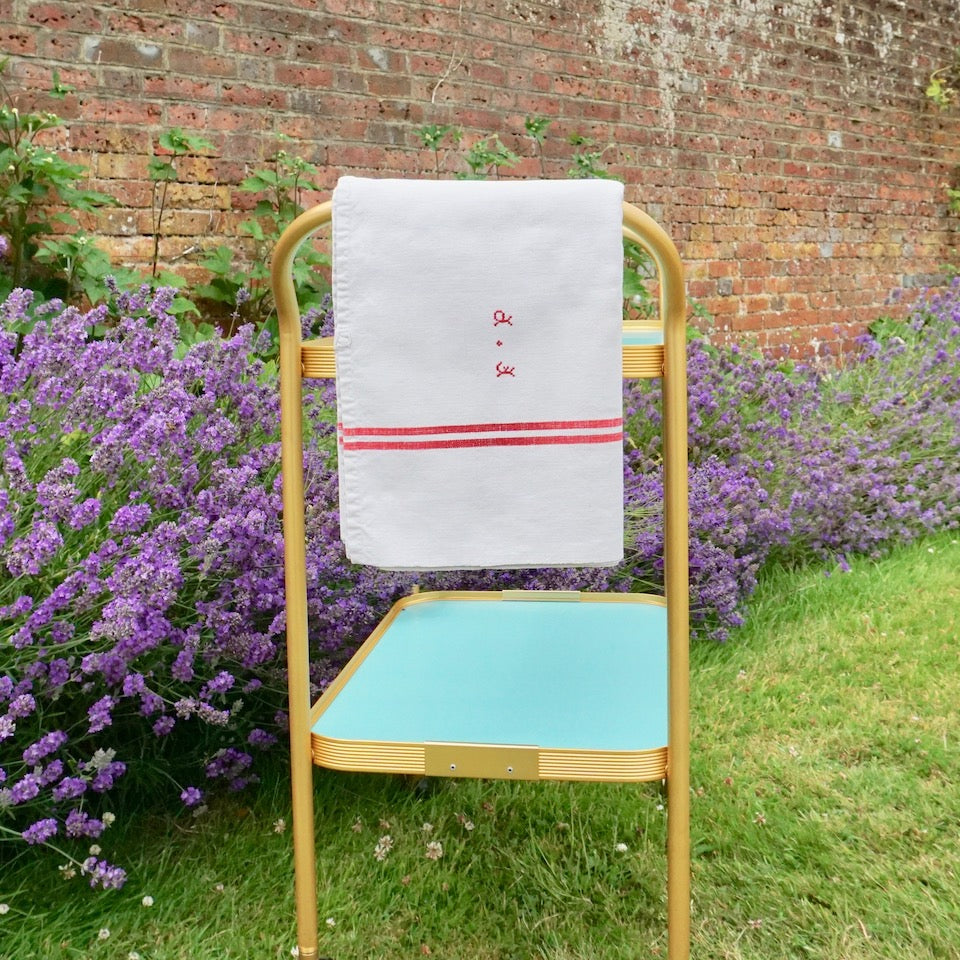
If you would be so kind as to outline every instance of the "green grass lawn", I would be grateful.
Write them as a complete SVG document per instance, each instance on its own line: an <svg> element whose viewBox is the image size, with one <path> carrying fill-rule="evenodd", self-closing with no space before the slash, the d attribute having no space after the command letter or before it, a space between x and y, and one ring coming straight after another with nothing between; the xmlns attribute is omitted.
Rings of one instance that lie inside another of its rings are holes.
<svg viewBox="0 0 960 960"><path fill-rule="evenodd" d="M693 957L723 960L960 958L960 543L942 535L877 562L857 561L849 574L812 569L767 575L751 606L750 622L725 645L693 647ZM402 778L317 773L321 954L340 960L426 956L462 960L647 958L665 955L664 800L658 787L441 781L425 785ZM104 852L130 869L124 890L95 894L80 877L64 881L52 866L21 858L0 872L0 958L192 959L288 957L295 942L287 790L282 769L273 771L257 793L221 801L200 818L124 814L103 840ZM373 855L379 839L389 834L394 846L381 862ZM439 860L425 855L431 842L443 845Z"/></svg>

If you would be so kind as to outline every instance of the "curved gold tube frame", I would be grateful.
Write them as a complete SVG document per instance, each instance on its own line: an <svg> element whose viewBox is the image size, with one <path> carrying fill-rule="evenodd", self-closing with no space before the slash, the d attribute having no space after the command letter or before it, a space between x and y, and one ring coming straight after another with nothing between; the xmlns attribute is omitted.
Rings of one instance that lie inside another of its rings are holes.
<svg viewBox="0 0 960 960"><path fill-rule="evenodd" d="M660 315L663 326L663 346L624 346L624 377L663 377L665 525L665 568L668 628L668 960L688 960L690 917L689 838L689 763L687 435L685 334L686 308L681 262L673 242L652 218L631 204L623 204L623 235L646 250L658 270ZM318 953L315 852L306 601L304 499L302 461L302 377L333 377L336 363L331 340L302 342L299 310L292 275L292 263L298 247L309 235L332 220L332 204L329 200L305 212L287 227L276 245L271 264L271 277L279 318L281 427L287 612L287 630L295 882L299 955L302 960L316 960Z"/></svg>

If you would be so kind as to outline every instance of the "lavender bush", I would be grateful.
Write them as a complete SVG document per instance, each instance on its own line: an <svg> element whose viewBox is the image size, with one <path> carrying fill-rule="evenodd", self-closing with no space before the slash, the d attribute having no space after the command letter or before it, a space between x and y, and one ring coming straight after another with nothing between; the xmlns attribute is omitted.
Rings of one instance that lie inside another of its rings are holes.
<svg viewBox="0 0 960 960"><path fill-rule="evenodd" d="M29 292L15 291L0 308L0 742L0 837L61 851L64 872L83 871L93 886L119 887L124 871L87 850L113 819L110 808L123 784L158 785L195 807L215 782L238 790L255 778L256 755L283 740L282 563L275 376L259 358L253 330L182 343L169 310L172 291L116 296L113 304L84 313L55 302L31 308ZM847 552L877 553L888 544L960 521L960 286L919 309L899 338L862 342L859 357L830 372L794 367L732 349L721 353L699 340L690 345L691 573L695 633L720 639L737 623L763 563L823 558L842 565ZM320 385L312 399L305 463L308 495L308 571L315 685L321 687L397 596L411 588L413 577L349 566L339 543L332 385ZM629 428L624 463L628 518L627 560L618 570L478 572L420 577L423 587L564 587L660 590L662 583L661 475L655 439L659 417L657 385L642 381L624 391Z"/></svg>
<svg viewBox="0 0 960 960"><path fill-rule="evenodd" d="M119 886L124 873L106 862L70 852L102 834L114 785L161 776L187 805L198 805L208 784L220 781L237 790L254 778L254 755L275 743L283 725L284 681L278 648L283 632L276 386L255 356L251 329L183 346L169 308L173 290L118 296L112 323L106 305L85 313L52 301L29 313L31 294L21 289L0 306L0 453L3 465L0 503L0 837L58 847L97 886ZM340 550L334 549L335 479L319 446L314 446L306 463L316 503L309 563L316 587L310 600L318 616L318 646L332 651L347 641L344 614L356 614L362 630L399 587L392 578L349 569ZM188 772L195 782L172 780Z"/></svg>

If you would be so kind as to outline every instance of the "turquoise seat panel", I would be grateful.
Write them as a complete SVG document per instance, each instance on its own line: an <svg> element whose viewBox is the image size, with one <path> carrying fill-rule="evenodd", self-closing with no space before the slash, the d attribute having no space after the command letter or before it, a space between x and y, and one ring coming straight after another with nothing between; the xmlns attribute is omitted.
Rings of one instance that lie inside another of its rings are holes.
<svg viewBox="0 0 960 960"><path fill-rule="evenodd" d="M663 331L656 329L628 329L623 330L622 341L623 345L634 345L651 346L663 344Z"/></svg>
<svg viewBox="0 0 960 960"><path fill-rule="evenodd" d="M414 602L402 608L343 689L327 703L311 731L316 735L337 740L431 743L523 744L548 749L635 751L663 748L667 743L667 655L665 606L650 602L434 599Z"/></svg>

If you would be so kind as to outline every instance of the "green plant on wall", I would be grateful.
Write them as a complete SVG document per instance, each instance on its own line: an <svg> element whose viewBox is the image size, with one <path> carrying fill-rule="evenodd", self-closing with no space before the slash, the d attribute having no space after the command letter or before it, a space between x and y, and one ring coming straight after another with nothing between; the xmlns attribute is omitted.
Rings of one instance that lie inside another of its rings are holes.
<svg viewBox="0 0 960 960"><path fill-rule="evenodd" d="M0 60L0 296L17 286L29 286L45 295L67 297L82 291L102 277L101 269L109 265L106 256L80 228L76 215L116 204L115 198L82 186L88 175L87 167L69 162L44 144L50 133L63 127L64 121L52 112L19 111L2 77L9 61ZM52 95L62 97L71 91L54 73Z"/></svg>
<svg viewBox="0 0 960 960"><path fill-rule="evenodd" d="M151 207L153 235L153 245L151 267L151 276L156 278L159 274L158 267L162 226L167 207L169 187L180 178L176 162L181 158L214 150L214 145L204 137L187 132L177 126L159 135L158 146L164 150L166 154L153 156L148 165L148 175L153 184Z"/></svg>
<svg viewBox="0 0 960 960"><path fill-rule="evenodd" d="M238 264L234 250L225 245L220 245L205 255L200 264L212 274L209 283L198 286L195 291L196 296L230 308L235 321L255 323L270 334L275 348L276 340L276 313L269 280L269 256L278 238L287 225L303 211L306 192L320 190L313 178L320 174L319 167L284 149L278 149L268 167L256 171L239 184L238 190L258 197L250 218L240 223L240 231L252 240L254 248L250 263ZM294 278L302 311L320 306L329 289L325 268L330 264L328 256L306 242L299 250L293 266Z"/></svg>
<svg viewBox="0 0 960 960"><path fill-rule="evenodd" d="M463 136L462 128L451 125L425 125L417 129L417 135L425 148L431 150L433 154L435 179L439 179L441 175L440 147L448 137L454 146L458 148Z"/></svg>
<svg viewBox="0 0 960 960"><path fill-rule="evenodd" d="M940 67L931 74L925 90L926 97L941 110L956 109L960 104L960 47L955 53L953 61ZM957 183L956 171L954 184L946 186L946 191L950 208L953 212L960 212L960 187Z"/></svg>

